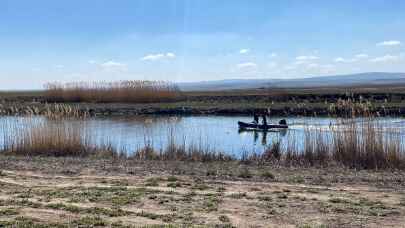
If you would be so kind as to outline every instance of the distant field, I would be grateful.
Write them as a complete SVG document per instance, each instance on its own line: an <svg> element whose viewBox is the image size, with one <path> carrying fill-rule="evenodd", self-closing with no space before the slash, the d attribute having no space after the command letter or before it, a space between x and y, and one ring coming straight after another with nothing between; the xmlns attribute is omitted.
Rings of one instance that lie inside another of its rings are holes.
<svg viewBox="0 0 405 228"><path fill-rule="evenodd" d="M188 91L182 93L188 97L220 96L274 96L297 95L319 95L350 94L405 94L405 84L393 84L389 85L367 85L348 87L322 87L300 88L264 88L241 90L206 91ZM0 98L40 98L44 97L46 91L42 90L28 90L26 91L0 91Z"/></svg>
<svg viewBox="0 0 405 228"><path fill-rule="evenodd" d="M44 91L38 90L29 90L19 91L15 90L17 91L0 91L0 98L8 98L25 97L32 97L30 98L36 97L40 97L44 95Z"/></svg>
<svg viewBox="0 0 405 228"><path fill-rule="evenodd" d="M405 94L405 84L393 84L391 85L382 85L378 86L374 85L367 85L348 87L321 87L299 88L263 88L243 90L235 90L213 91L194 91L184 92L188 95L193 96L222 96L255 95L265 95L269 96L276 95L304 95L309 94L314 95L335 94L356 93L354 94L363 93L394 93Z"/></svg>
<svg viewBox="0 0 405 228"><path fill-rule="evenodd" d="M284 116L289 115L303 115L307 116L318 115L329 115L331 105L344 100L350 100L354 102L368 102L373 106L375 111L387 115L405 116L405 84L394 84L387 86L366 85L353 87L324 87L302 88L275 88L240 90L212 91L199 91L181 92L181 96L173 100L160 100L147 103L143 102L139 103L131 101L116 99L108 102L98 101L88 102L60 101L57 103L75 104L79 109L86 110L90 110L97 115L107 116L112 115L169 114L173 114L177 115L188 114L250 115L254 112L262 110L270 111L274 115ZM2 105L0 108L0 114L21 114L34 108L40 112L45 109L43 103L54 103L58 101L47 100L45 91L6 91L0 93L0 101Z"/></svg>

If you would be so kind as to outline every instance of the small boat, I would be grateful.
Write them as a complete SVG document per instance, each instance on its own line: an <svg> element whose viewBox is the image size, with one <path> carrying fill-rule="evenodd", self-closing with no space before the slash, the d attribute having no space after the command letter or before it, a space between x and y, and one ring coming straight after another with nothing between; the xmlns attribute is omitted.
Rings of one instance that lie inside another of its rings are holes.
<svg viewBox="0 0 405 228"><path fill-rule="evenodd" d="M279 129L287 129L288 127L287 123L286 125L285 123L284 125L285 121L281 124L267 124L267 125L252 123L248 123L239 121L238 124L240 129L260 130L264 130Z"/></svg>

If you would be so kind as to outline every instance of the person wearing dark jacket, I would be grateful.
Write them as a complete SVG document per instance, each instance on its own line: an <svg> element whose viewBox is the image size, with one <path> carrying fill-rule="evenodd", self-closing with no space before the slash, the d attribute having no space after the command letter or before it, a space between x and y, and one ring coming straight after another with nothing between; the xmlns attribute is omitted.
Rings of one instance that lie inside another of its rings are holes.
<svg viewBox="0 0 405 228"><path fill-rule="evenodd" d="M264 113L262 116L262 124L266 126L267 125L267 121L266 116Z"/></svg>
<svg viewBox="0 0 405 228"><path fill-rule="evenodd" d="M253 117L254 119L253 123L255 124L258 124L259 122L259 117L255 112Z"/></svg>

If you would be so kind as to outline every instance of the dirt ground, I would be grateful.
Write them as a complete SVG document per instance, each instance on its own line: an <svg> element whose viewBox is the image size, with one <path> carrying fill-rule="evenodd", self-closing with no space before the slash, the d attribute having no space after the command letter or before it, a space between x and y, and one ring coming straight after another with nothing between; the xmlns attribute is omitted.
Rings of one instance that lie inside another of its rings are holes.
<svg viewBox="0 0 405 228"><path fill-rule="evenodd" d="M334 167L325 168L281 167L273 165L242 165L238 163L223 163L149 162L70 158L29 158L0 156L0 227L240 227L405 227L405 173L390 171L358 171Z"/></svg>

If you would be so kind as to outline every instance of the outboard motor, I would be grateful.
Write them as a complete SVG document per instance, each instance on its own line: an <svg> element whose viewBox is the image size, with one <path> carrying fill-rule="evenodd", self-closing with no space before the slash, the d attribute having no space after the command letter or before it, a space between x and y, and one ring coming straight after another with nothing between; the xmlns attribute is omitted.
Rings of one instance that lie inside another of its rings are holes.
<svg viewBox="0 0 405 228"><path fill-rule="evenodd" d="M287 125L287 123L285 119L283 119L279 121L279 124L282 125Z"/></svg>

